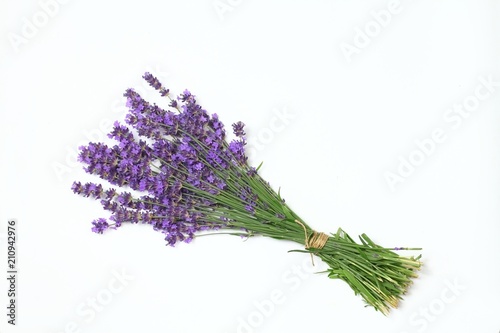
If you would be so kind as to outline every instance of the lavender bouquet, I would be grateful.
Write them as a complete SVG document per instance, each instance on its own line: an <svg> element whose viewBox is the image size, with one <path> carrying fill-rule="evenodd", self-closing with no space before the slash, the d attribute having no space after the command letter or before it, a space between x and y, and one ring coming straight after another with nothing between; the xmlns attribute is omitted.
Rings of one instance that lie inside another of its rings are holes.
<svg viewBox="0 0 500 333"><path fill-rule="evenodd" d="M302 249L293 251L309 253L322 259L329 267L326 272L330 278L343 280L371 306L387 315L391 307L395 309L421 265L420 258L400 256L394 251L403 250L421 250L413 248L387 248L377 245L365 233L359 237L361 243L357 243L341 229L331 235L315 231L286 204L279 191L275 191L258 173L260 167L254 168L248 164L245 148L246 142L243 122L237 122L231 126L236 139L227 142L225 127L216 114L209 115L197 102L195 96L186 90L176 98L149 72L142 77L164 97L168 99L168 109L149 103L130 88L125 93L129 110L125 120L126 125L115 122L112 132L107 135L118 142L113 146L92 142L80 148L79 161L86 165L84 169L87 173L97 175L111 185L106 189L99 183L73 182L72 189L74 193L98 200L104 209L110 212L109 219L99 218L93 221L92 231L102 234L105 230L118 228L125 223L139 223L150 224L154 230L164 233L167 244L173 246L179 242L189 243L196 237L211 231L246 237L262 236L291 241L302 245Z"/></svg>

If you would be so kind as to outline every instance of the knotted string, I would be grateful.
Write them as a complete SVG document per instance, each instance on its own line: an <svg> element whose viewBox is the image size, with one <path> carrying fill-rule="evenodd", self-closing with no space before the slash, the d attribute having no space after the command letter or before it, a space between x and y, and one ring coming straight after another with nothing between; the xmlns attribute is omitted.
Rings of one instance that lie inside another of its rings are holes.
<svg viewBox="0 0 500 333"><path fill-rule="evenodd" d="M329 236L322 232L317 232L313 230L312 231L312 235L310 236L308 235L307 230L304 224L298 220L296 218L295 222L302 226L304 230L305 240L305 248L307 249L311 248L318 249L322 249L325 245L329 237ZM312 252L310 253L311 257L312 265L315 266Z"/></svg>

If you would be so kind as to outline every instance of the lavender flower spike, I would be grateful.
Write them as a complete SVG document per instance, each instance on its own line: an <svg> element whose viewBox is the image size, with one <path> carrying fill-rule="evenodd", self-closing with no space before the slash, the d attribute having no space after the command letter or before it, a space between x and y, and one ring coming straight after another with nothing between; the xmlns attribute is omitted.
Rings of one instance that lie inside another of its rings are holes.
<svg viewBox="0 0 500 333"><path fill-rule="evenodd" d="M402 247L388 248L377 245L364 234L360 236L361 243L357 243L340 228L335 235L316 232L292 210L281 196L259 173L260 166L256 168L249 165L246 150L247 143L244 123L240 121L231 124L235 139L228 143L224 124L215 113L209 114L199 103L196 96L187 90L174 97L152 73L145 73L143 77L150 86L168 99L163 106L148 102L136 91L129 89L124 94L128 110L124 124L116 121L108 137L113 143L94 142L80 148L79 160L83 165L86 172L101 179L103 184L74 182L71 187L73 193L99 202L109 216L92 221L92 231L101 235L104 231L134 224L145 224L161 234L167 245L174 246L180 242L190 243L201 233L222 230L228 233L247 238L258 235L293 242L300 245L298 252L307 252L320 258L330 267L325 271L329 278L343 280L368 304L385 314L398 304L421 265L419 257L401 257L393 251L410 250ZM329 211L325 208L325 219Z"/></svg>

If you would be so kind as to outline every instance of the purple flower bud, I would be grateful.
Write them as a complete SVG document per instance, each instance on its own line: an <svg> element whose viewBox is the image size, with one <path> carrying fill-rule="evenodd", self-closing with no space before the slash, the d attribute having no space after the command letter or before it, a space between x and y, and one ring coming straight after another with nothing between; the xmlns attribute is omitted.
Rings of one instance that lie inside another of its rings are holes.
<svg viewBox="0 0 500 333"><path fill-rule="evenodd" d="M159 90L163 87L162 86L158 79L148 72L146 72L143 76L143 78L147 81L150 86L157 90Z"/></svg>
<svg viewBox="0 0 500 333"><path fill-rule="evenodd" d="M239 121L236 123L232 124L233 129L233 133L238 137L243 137L245 134L244 130L244 126L245 126L243 122Z"/></svg>
<svg viewBox="0 0 500 333"><path fill-rule="evenodd" d="M104 218L100 218L98 219L93 221L92 224L93 224L92 231L96 233L102 234L109 226L107 222Z"/></svg>

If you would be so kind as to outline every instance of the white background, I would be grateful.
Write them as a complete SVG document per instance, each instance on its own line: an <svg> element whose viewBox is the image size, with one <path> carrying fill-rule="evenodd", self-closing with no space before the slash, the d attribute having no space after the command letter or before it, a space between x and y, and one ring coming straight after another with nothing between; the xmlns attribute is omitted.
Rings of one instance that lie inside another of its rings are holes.
<svg viewBox="0 0 500 333"><path fill-rule="evenodd" d="M402 1L393 8L388 1L175 1L81 1L51 2L2 0L0 10L0 97L1 179L0 227L1 233L0 332L14 332L247 332L499 332L500 244L500 176L500 78L499 1ZM190 244L167 248L161 234L138 224L100 235L90 233L90 221L104 215L98 203L71 194L71 181L88 179L75 160L77 146L101 138L112 120L123 119L124 89L134 86L154 100L156 96L140 79L144 71L151 71L176 93L188 87L209 112L216 112L228 126L237 119L246 122L251 144L253 165L265 160L262 172L306 221L318 230L334 232L340 226L354 236L364 232L384 246L421 246L425 266L401 306L386 317L367 307L344 283L311 273L307 255L286 252L298 245L266 239L243 240L227 236L203 237ZM17 218L19 267L17 326L6 325L6 221ZM478 90L483 98L465 117L452 112L454 105L475 101ZM386 178L389 172L400 177L392 188ZM497 83L489 91L480 81L489 78ZM428 143L436 129L443 142ZM272 293L281 295L278 304L269 305ZM427 155L415 142L427 142ZM403 166L411 157L418 166ZM357 52L349 55L341 50L351 47ZM125 275L121 283L115 275Z"/></svg>

